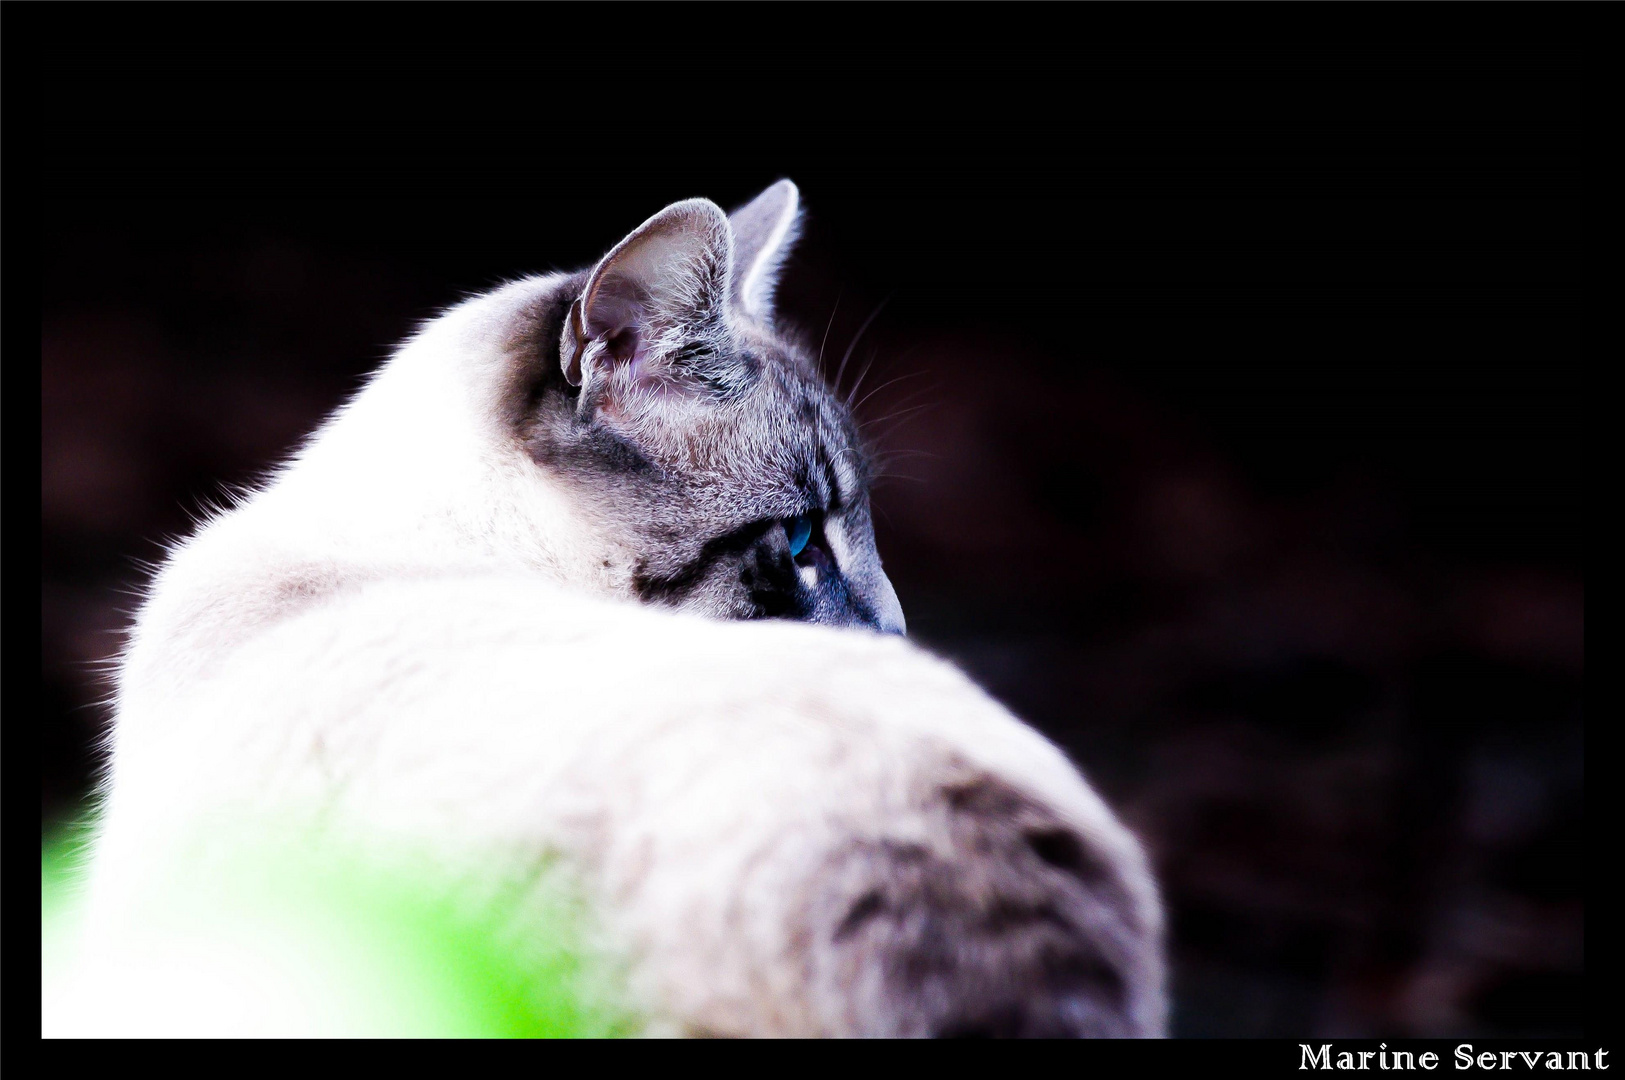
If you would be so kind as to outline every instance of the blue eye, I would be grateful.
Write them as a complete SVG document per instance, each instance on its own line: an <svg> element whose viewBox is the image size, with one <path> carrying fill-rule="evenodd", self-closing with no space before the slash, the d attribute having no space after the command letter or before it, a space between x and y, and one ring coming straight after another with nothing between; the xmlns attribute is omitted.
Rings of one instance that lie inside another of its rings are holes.
<svg viewBox="0 0 1625 1080"><path fill-rule="evenodd" d="M789 541L791 557L798 556L804 549L810 537L811 531L811 520L804 515L792 519L788 519L783 523Z"/></svg>

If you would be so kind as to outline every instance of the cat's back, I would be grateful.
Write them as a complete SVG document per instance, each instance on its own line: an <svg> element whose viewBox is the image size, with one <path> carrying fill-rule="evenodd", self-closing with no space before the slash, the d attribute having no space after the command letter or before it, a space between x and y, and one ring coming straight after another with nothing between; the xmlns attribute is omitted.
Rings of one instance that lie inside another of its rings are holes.
<svg viewBox="0 0 1625 1080"><path fill-rule="evenodd" d="M1137 844L1059 752L946 664L900 638L786 622L728 623L580 595L526 575L452 574L373 582L340 591L242 644L208 677L197 681L125 763L117 798L129 809L165 805L166 815L124 812L103 853L109 860L151 860L151 842L181 821L228 806L279 806L357 830L442 845L448 854L482 849L521 863L552 851L577 869L622 948L644 959L636 992L654 1017L674 1017L682 1030L746 1033L927 1033L959 1021L906 1003L935 982L1060 979L1074 990L1045 1001L1087 1003L1084 1025L1051 1015L1055 1032L1147 1033L1161 1026L1160 963L1142 944L1160 934L1156 892ZM911 976L899 967L871 986L873 958L891 949L925 964ZM936 954L945 933L953 953Z"/></svg>
<svg viewBox="0 0 1625 1080"><path fill-rule="evenodd" d="M337 585L227 650L183 690L166 697L151 742L187 747L188 769L213 745L223 760L212 776L233 772L228 763L256 763L279 775L291 763L318 763L327 778L370 771L397 776L396 763L378 758L393 737L409 742L428 724L497 760L503 742L528 761L566 771L572 755L616 751L681 731L698 759L730 745L735 753L775 743L790 773L817 774L818 765L803 765L807 740L821 740L840 753L885 753L884 743L929 742L969 758L1024 768L1039 794L1069 798L1087 790L1054 746L1013 718L955 668L899 637L785 621L727 622L592 596L529 574L479 572L424 573ZM416 769L400 783L411 788L424 778ZM538 770L536 788L555 783ZM694 734L714 729L716 744Z"/></svg>

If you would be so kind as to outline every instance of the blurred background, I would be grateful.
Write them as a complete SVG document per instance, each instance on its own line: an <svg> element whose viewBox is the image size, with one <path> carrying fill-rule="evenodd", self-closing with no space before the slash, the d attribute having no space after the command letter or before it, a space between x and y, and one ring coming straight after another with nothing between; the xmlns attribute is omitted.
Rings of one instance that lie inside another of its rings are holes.
<svg viewBox="0 0 1625 1080"><path fill-rule="evenodd" d="M1075 46L1048 26L989 28L976 47L842 43L844 12L815 8L804 32L762 47L726 37L582 49L485 28L487 45L309 47L266 29L258 47L76 43L44 54L42 249L42 812L47 829L81 812L106 715L95 664L113 655L148 561L228 484L250 482L333 409L414 325L443 305L520 273L582 267L666 202L701 194L731 208L782 175L798 181L807 210L805 238L780 290L780 311L839 363L887 472L875 495L879 544L917 641L954 659L1069 752L1150 846L1170 907L1176 1035L1574 1035L1586 1024L1581 426L1582 85L1575 50L1506 32L1504 45Z"/></svg>

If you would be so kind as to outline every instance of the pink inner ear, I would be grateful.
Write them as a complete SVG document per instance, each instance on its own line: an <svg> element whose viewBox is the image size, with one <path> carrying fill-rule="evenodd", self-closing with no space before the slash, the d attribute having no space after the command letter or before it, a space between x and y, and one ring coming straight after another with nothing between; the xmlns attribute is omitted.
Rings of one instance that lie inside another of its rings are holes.
<svg viewBox="0 0 1625 1080"><path fill-rule="evenodd" d="M605 338L606 351L618 362L628 363L638 358L641 342L640 336L635 327L627 327L613 333Z"/></svg>
<svg viewBox="0 0 1625 1080"><path fill-rule="evenodd" d="M635 327L648 316L649 298L634 283L613 274L604 279L589 297L583 315L588 336L597 339L605 339L624 330Z"/></svg>
<svg viewBox="0 0 1625 1080"><path fill-rule="evenodd" d="M641 358L645 349L643 325L648 316L649 298L635 283L615 274L605 278L591 296L584 320L586 333L591 339L603 342L605 357L612 363L636 366L635 362Z"/></svg>

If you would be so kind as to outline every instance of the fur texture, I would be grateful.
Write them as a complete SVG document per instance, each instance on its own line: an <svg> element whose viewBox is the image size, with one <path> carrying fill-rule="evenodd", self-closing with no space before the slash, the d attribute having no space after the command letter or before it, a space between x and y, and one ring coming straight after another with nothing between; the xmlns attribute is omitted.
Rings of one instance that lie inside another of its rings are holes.
<svg viewBox="0 0 1625 1080"><path fill-rule="evenodd" d="M317 812L325 822L458 851L491 849L521 868L563 862L587 890L654 1032L765 1035L1160 1034L1164 1017L1159 902L1139 846L1062 755L949 666L902 640L903 615L873 545L864 457L851 419L806 354L773 328L773 282L797 227L797 191L783 180L731 217L703 199L674 204L634 231L588 272L525 279L458 306L425 326L270 482L202 525L157 573L122 665L93 901L106 920L188 822L233 805Z"/></svg>

